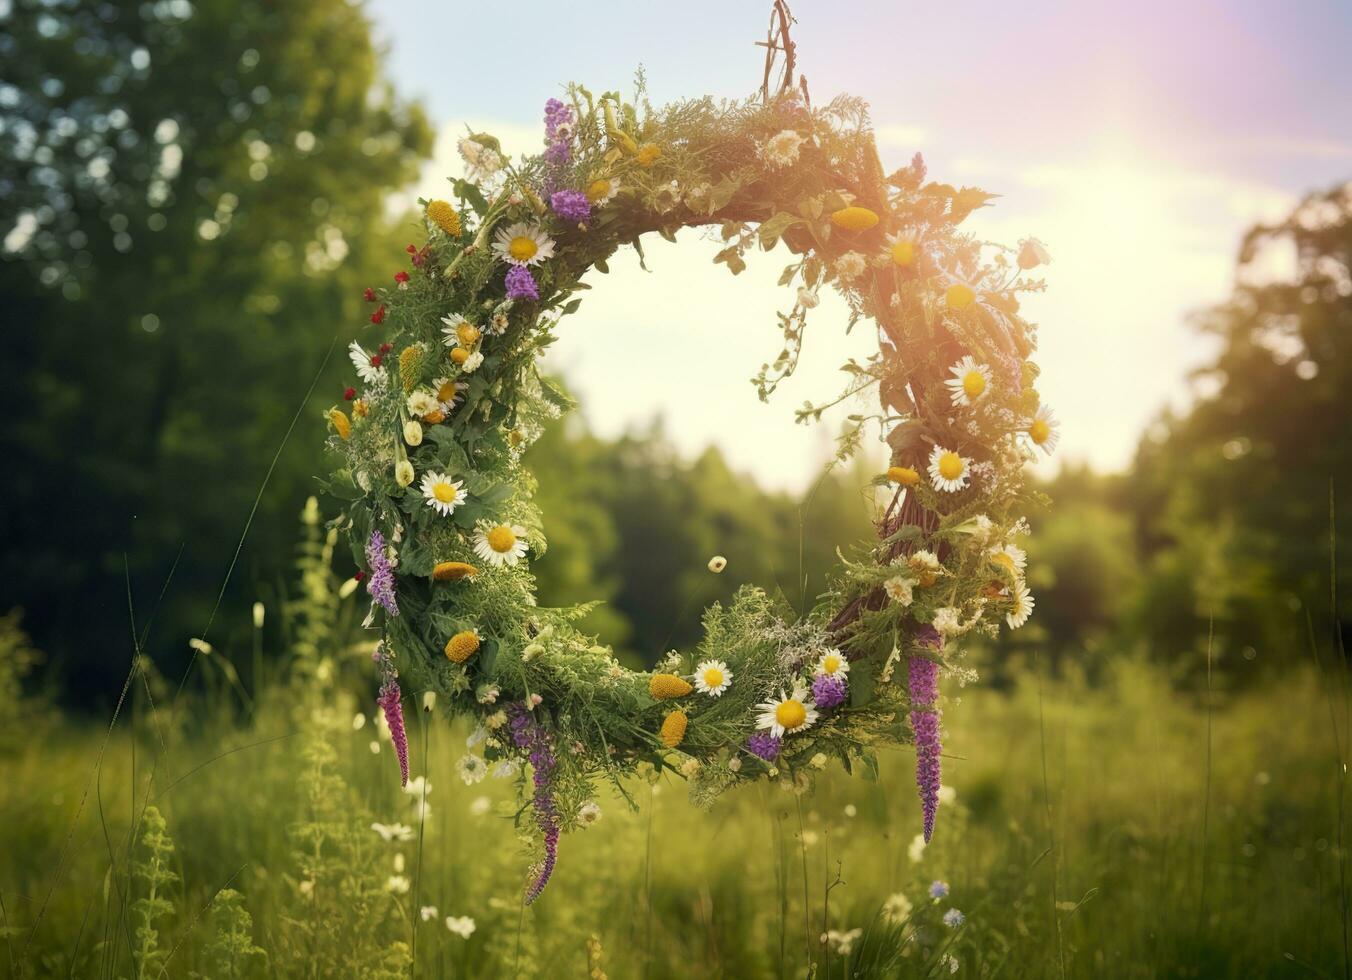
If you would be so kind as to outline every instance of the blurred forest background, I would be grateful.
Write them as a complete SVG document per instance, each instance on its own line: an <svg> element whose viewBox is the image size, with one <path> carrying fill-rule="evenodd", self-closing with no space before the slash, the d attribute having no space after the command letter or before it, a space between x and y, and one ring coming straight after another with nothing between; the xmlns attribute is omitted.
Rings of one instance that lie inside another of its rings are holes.
<svg viewBox="0 0 1352 980"><path fill-rule="evenodd" d="M423 114L384 84L361 10L338 0L284 6L253 2L16 3L0 23L0 227L9 410L0 417L1 609L23 609L25 628L50 660L42 675L75 705L105 705L123 678L130 650L129 599L147 633L147 652L173 676L208 623L219 646L246 635L249 604L282 592L299 510L321 466L322 411L342 388L343 347L365 322L362 287L383 280L416 230L409 216L387 214L388 195L414 178L433 141ZM1018 646L1086 664L1138 650L1184 673L1195 670L1212 620L1216 668L1237 683L1283 669L1304 641L1307 616L1329 616L1331 505L1348 501L1352 440L1345 394L1352 369L1352 186L1315 193L1284 224L1254 229L1239 249L1236 291L1227 303L1196 314L1196 328L1216 337L1218 354L1199 379L1200 398L1186 416L1162 415L1144 436L1130 472L1105 476L1071 467L1047 486L1056 507L1034 519L1034 626L1018 635ZM699 608L748 581L782 589L794 604L820 587L837 545L869 534L862 471L829 473L805 500L763 491L713 449L696 459L678 458L663 437L662 423L613 442L595 439L573 418L533 450L553 547L537 568L545 601L608 600L593 625L620 649L642 660L693 638ZM1266 281L1245 271L1269 268L1275 249L1292 275ZM244 526L250 529L217 612L219 591ZM721 579L701 572L715 551L733 558Z"/></svg>

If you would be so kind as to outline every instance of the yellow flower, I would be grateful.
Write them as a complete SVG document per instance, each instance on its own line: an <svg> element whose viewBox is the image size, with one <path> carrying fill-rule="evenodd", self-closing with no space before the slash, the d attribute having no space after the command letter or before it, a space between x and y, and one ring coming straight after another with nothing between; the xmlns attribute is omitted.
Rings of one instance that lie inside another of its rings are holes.
<svg viewBox="0 0 1352 980"><path fill-rule="evenodd" d="M677 710L667 715L662 723L660 738L664 745L669 748L675 748L682 742L686 733L688 724L688 718L685 712Z"/></svg>
<svg viewBox="0 0 1352 980"><path fill-rule="evenodd" d="M351 425L347 416L340 409L334 408L329 410L328 415L328 419L341 439L345 441L349 439L351 434Z"/></svg>
<svg viewBox="0 0 1352 980"><path fill-rule="evenodd" d="M639 165L644 168L648 168L657 160L662 156L662 149L655 144L651 143L646 143L639 147L636 158Z"/></svg>
<svg viewBox="0 0 1352 980"><path fill-rule="evenodd" d="M890 482L908 487L917 485L920 481L920 475L914 468L899 466L893 466L888 469L887 478Z"/></svg>
<svg viewBox="0 0 1352 980"><path fill-rule="evenodd" d="M461 347L457 347L450 352L450 360L457 366L463 366L468 360L470 356L470 352L467 348Z"/></svg>
<svg viewBox="0 0 1352 980"><path fill-rule="evenodd" d="M443 422L446 417L445 412L439 408L427 413L423 416L423 420L429 424L437 424Z"/></svg>
<svg viewBox="0 0 1352 980"><path fill-rule="evenodd" d="M437 225L447 234L453 237L459 237L462 231L460 216L449 202L438 199L429 202L426 209L427 217Z"/></svg>
<svg viewBox="0 0 1352 980"><path fill-rule="evenodd" d="M657 700L664 700L682 697L689 694L693 689L692 685L680 677L673 674L659 674L651 676L649 690L652 697Z"/></svg>
<svg viewBox="0 0 1352 980"><path fill-rule="evenodd" d="M955 283L946 290L945 299L947 307L952 310L961 310L970 306L975 299L975 292L971 287L963 283Z"/></svg>
<svg viewBox="0 0 1352 980"><path fill-rule="evenodd" d="M481 332L477 327L467 322L458 325L456 329L456 336L461 346L468 347L472 346L481 338Z"/></svg>
<svg viewBox="0 0 1352 980"><path fill-rule="evenodd" d="M452 581L475 577L479 571L476 567L467 563L455 561L445 561L435 564L432 576L435 581Z"/></svg>
<svg viewBox="0 0 1352 980"><path fill-rule="evenodd" d="M907 268L914 264L916 253L916 243L914 239L906 235L899 235L892 242L889 249L890 256L895 265L901 268Z"/></svg>
<svg viewBox="0 0 1352 980"><path fill-rule="evenodd" d="M455 634L446 643L444 652L448 659L457 664L462 664L478 651L480 647L480 639L475 631L467 630Z"/></svg>
<svg viewBox="0 0 1352 980"><path fill-rule="evenodd" d="M369 408L366 402L361 399L355 399L352 404L352 412L353 418L365 418L369 413Z"/></svg>
<svg viewBox="0 0 1352 980"><path fill-rule="evenodd" d="M879 216L870 209L859 206L850 206L837 210L831 214L831 220L836 226L849 231L865 231L875 226L879 220Z"/></svg>
<svg viewBox="0 0 1352 980"><path fill-rule="evenodd" d="M421 345L415 344L402 349L399 356L399 366L402 385L405 393L409 394L417 387L420 369L424 358L424 352Z"/></svg>

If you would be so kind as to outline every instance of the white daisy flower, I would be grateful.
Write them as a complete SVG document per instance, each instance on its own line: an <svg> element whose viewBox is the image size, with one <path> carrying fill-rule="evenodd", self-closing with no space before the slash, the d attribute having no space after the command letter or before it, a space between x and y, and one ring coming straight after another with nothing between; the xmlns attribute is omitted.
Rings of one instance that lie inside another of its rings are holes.
<svg viewBox="0 0 1352 980"><path fill-rule="evenodd" d="M478 369L484 362L484 354L480 351L474 351L460 366L461 373L471 373Z"/></svg>
<svg viewBox="0 0 1352 980"><path fill-rule="evenodd" d="M406 401L406 406L410 415L422 417L440 408L438 398L431 392L420 388L409 395Z"/></svg>
<svg viewBox="0 0 1352 980"><path fill-rule="evenodd" d="M1012 607L1006 616L1006 622L1011 629L1017 629L1025 624L1033 611L1035 603L1034 598L1025 583L1020 582L1015 588L1011 595Z"/></svg>
<svg viewBox="0 0 1352 980"><path fill-rule="evenodd" d="M1041 405L1028 425L1026 432L1032 442L1049 455L1053 452L1059 440L1059 423L1052 409L1045 405Z"/></svg>
<svg viewBox="0 0 1352 980"><path fill-rule="evenodd" d="M456 508L466 500L467 494L463 486L463 481L453 480L445 474L430 472L424 475L421 485L422 492L429 506L433 507L443 516L450 516Z"/></svg>
<svg viewBox="0 0 1352 980"><path fill-rule="evenodd" d="M865 257L856 251L849 251L840 256L836 261L834 267L838 278L843 282L850 282L862 275L866 267Z"/></svg>
<svg viewBox="0 0 1352 980"><path fill-rule="evenodd" d="M814 667L814 674L822 676L844 677L849 674L850 664L847 658L837 649L830 649L821 656Z"/></svg>
<svg viewBox="0 0 1352 980"><path fill-rule="evenodd" d="M520 526L507 524L489 525L485 524L476 529L474 541L474 551L481 558L496 566L515 565L524 556L527 549L526 529Z"/></svg>
<svg viewBox="0 0 1352 980"><path fill-rule="evenodd" d="M582 826L591 826L600 820L602 815L601 807L594 801L587 801L579 808L578 815L578 823Z"/></svg>
<svg viewBox="0 0 1352 980"><path fill-rule="evenodd" d="M884 590L891 600L903 606L909 606L913 600L913 594L914 582L910 579L900 576L896 576L887 580L883 585Z"/></svg>
<svg viewBox="0 0 1352 980"><path fill-rule="evenodd" d="M782 691L778 699L761 703L756 706L760 712L757 718L757 728L769 731L772 736L781 737L802 731L812 726L818 718L818 712L814 704L807 699L807 690L801 681L795 681L792 691L788 693Z"/></svg>
<svg viewBox="0 0 1352 980"><path fill-rule="evenodd" d="M781 168L792 165L798 160L804 138L795 130L785 129L768 139L760 148L761 157L770 167Z"/></svg>
<svg viewBox="0 0 1352 980"><path fill-rule="evenodd" d="M488 765L483 758L471 753L462 757L457 764L457 770L460 777L466 785L473 785L482 781L488 773Z"/></svg>
<svg viewBox="0 0 1352 980"><path fill-rule="evenodd" d="M495 335L501 335L506 331L509 325L509 316L504 312L497 312L492 317L489 324L489 332Z"/></svg>
<svg viewBox="0 0 1352 980"><path fill-rule="evenodd" d="M403 842L411 840L414 835L412 827L398 823L387 825L376 822L371 824L371 828L386 842L394 841Z"/></svg>
<svg viewBox="0 0 1352 980"><path fill-rule="evenodd" d="M386 379L386 369L378 363L372 364L372 356L365 351L358 342L354 341L349 346L349 355L360 379L367 384L380 384Z"/></svg>
<svg viewBox="0 0 1352 980"><path fill-rule="evenodd" d="M475 331L477 340L477 328L461 314L452 313L441 318L443 339L443 343L448 347L454 347L460 345L466 345L462 337L462 327Z"/></svg>
<svg viewBox="0 0 1352 980"><path fill-rule="evenodd" d="M445 918L445 923L448 930L453 933L467 939L473 934L476 928L476 924L473 918L468 916L464 916L456 917L450 916Z"/></svg>
<svg viewBox="0 0 1352 980"><path fill-rule="evenodd" d="M502 261L515 265L528 266L537 264L553 256L555 243L538 225L519 222L497 230L492 248L495 255Z"/></svg>
<svg viewBox="0 0 1352 980"><path fill-rule="evenodd" d="M599 207L614 199L620 189L620 182L612 177L601 177L590 182L585 189L585 194L593 207Z"/></svg>
<svg viewBox="0 0 1352 980"><path fill-rule="evenodd" d="M448 413L464 398L464 393L468 390L469 384L446 377L434 379L433 386L436 399L442 411Z"/></svg>
<svg viewBox="0 0 1352 980"><path fill-rule="evenodd" d="M951 377L945 380L954 406L969 406L974 404L986 394L992 380L992 372L988 365L978 363L970 354L950 368Z"/></svg>
<svg viewBox="0 0 1352 980"><path fill-rule="evenodd" d="M1026 567L1027 560L1025 551L1016 545L1007 543L999 546L991 547L988 551L988 557L989 561L1004 568L1015 577L1021 576Z"/></svg>
<svg viewBox="0 0 1352 980"><path fill-rule="evenodd" d="M936 445L931 453L928 470L931 481L936 489L955 493L968 485L970 461L961 456L956 452Z"/></svg>
<svg viewBox="0 0 1352 980"><path fill-rule="evenodd" d="M697 690L712 697L718 697L729 688L733 675L723 660L706 660L697 665L695 671L694 684Z"/></svg>

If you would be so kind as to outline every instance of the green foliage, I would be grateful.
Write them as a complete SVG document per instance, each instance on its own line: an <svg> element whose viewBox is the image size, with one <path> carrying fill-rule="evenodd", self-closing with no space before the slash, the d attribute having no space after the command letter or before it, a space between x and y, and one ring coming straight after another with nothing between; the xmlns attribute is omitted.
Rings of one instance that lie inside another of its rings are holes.
<svg viewBox="0 0 1352 980"><path fill-rule="evenodd" d="M167 894L169 887L179 882L181 877L170 867L175 846L167 830L167 823L157 807L148 804L142 816L140 844L144 855L134 864L134 877L140 896L133 903L132 910L136 919L134 959L138 976L157 975L164 969L169 952L162 944L159 931L161 921L174 913L174 905Z"/></svg>
<svg viewBox="0 0 1352 980"><path fill-rule="evenodd" d="M203 950L213 969L209 976L223 980L242 980L246 978L263 976L267 960L266 951L254 943L252 918L243 903L244 897L237 891L227 888L218 893L212 904L211 915L212 936Z"/></svg>

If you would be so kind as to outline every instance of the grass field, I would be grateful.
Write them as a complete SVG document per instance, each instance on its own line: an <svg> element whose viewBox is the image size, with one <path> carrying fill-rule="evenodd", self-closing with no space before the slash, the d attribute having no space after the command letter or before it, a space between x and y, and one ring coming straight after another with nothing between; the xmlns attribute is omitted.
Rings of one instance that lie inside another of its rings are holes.
<svg viewBox="0 0 1352 980"><path fill-rule="evenodd" d="M465 734L420 712L410 719L414 772L427 775L426 821L416 819L424 797L400 791L393 754L343 683L359 669L355 652L293 659L290 680L274 682L242 722L225 685L174 712L152 671L134 679L116 730L67 723L42 737L11 741L4 765L1 880L8 950L0 959L14 975L408 976L415 954L418 975L675 977L1008 976L1343 976L1344 895L1338 841L1339 777L1331 708L1313 669L1294 671L1281 685L1224 700L1208 715L1204 697L1173 692L1154 669L1123 663L1095 690L1066 678L1040 688L1035 675L1010 693L970 690L948 712L947 802L932 846L916 847L919 819L907 752L893 753L876 784L828 770L806 794L777 787L731 794L708 813L691 808L677 779L634 786L637 812L610 796L596 825L564 839L559 872L539 903L525 911L519 902L526 861L513 833L511 785L490 779L467 787L453 771ZM371 823L407 825L410 839L385 841ZM467 938L446 927L447 916L474 920ZM140 825L130 867L126 842L133 821ZM946 898L928 895L935 880L948 883Z"/></svg>

